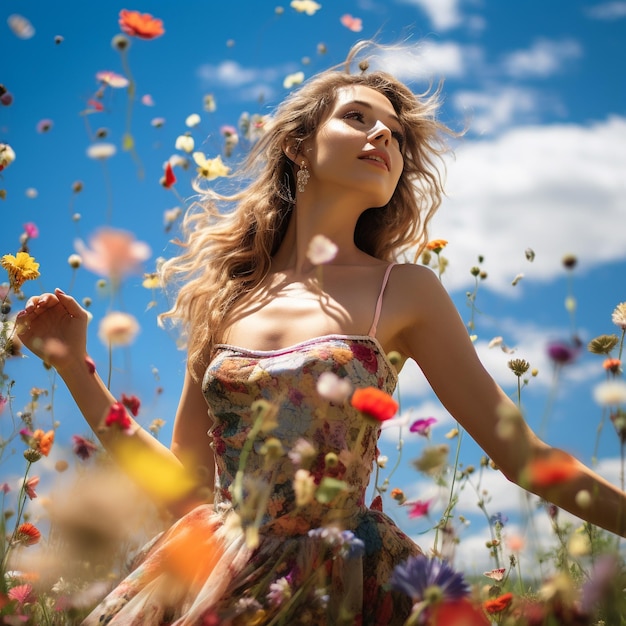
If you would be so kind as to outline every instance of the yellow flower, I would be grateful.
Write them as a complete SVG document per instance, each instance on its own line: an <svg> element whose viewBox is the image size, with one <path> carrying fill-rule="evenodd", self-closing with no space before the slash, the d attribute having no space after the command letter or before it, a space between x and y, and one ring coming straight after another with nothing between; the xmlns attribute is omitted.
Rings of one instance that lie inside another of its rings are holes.
<svg viewBox="0 0 626 626"><path fill-rule="evenodd" d="M157 289L160 285L160 279L158 273L150 273L148 274L144 274L144 279L142 283L142 286L147 289Z"/></svg>
<svg viewBox="0 0 626 626"><path fill-rule="evenodd" d="M286 76L283 82L283 87L286 89L296 86L300 84L304 81L304 74L301 70L300 72L293 73Z"/></svg>
<svg viewBox="0 0 626 626"><path fill-rule="evenodd" d="M292 0L290 6L298 12L305 13L310 16L315 14L318 10L322 8L320 4L317 3L312 0Z"/></svg>
<svg viewBox="0 0 626 626"><path fill-rule="evenodd" d="M34 279L40 276L38 269L39 265L27 252L19 252L15 255L7 254L2 257L0 263L4 269L6 269L9 275L10 285L13 290L17 292L25 281Z"/></svg>
<svg viewBox="0 0 626 626"><path fill-rule="evenodd" d="M230 170L222 161L219 155L213 159L207 159L202 152L194 152L192 156L195 162L198 166L197 170L200 175L208 180L212 180L229 174Z"/></svg>
<svg viewBox="0 0 626 626"><path fill-rule="evenodd" d="M428 242L426 246L427 249L436 253L438 253L447 245L448 241L443 239L436 239Z"/></svg>

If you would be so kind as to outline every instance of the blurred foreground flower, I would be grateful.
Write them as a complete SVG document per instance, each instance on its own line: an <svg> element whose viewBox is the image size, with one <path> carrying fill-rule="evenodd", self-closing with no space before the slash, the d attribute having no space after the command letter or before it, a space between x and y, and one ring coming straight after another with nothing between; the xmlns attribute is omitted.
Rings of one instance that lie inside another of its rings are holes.
<svg viewBox="0 0 626 626"><path fill-rule="evenodd" d="M341 24L353 32L361 32L363 28L362 22L361 18L354 17L349 14L344 14L340 19Z"/></svg>
<svg viewBox="0 0 626 626"><path fill-rule="evenodd" d="M39 542L41 538L41 533L32 523L24 522L16 529L15 540L23 545L28 546L33 545Z"/></svg>
<svg viewBox="0 0 626 626"><path fill-rule="evenodd" d="M197 171L200 176L209 180L213 180L220 177L224 177L228 175L231 169L223 163L219 155L212 159L207 159L202 152L194 152L192 156L195 162L198 166Z"/></svg>
<svg viewBox="0 0 626 626"><path fill-rule="evenodd" d="M114 311L108 314L101 320L98 333L99 338L105 345L118 346L126 346L133 342L140 328L139 324L134 316L126 313Z"/></svg>
<svg viewBox="0 0 626 626"><path fill-rule="evenodd" d="M292 0L290 6L298 12L306 14L310 16L314 15L322 6L316 2L312 0Z"/></svg>
<svg viewBox="0 0 626 626"><path fill-rule="evenodd" d="M1 171L10 165L15 159L15 153L12 148L8 144L0 143L0 171Z"/></svg>
<svg viewBox="0 0 626 626"><path fill-rule="evenodd" d="M17 293L24 282L37 278L41 275L38 270L39 264L27 252L18 252L15 256L10 254L4 255L0 261L0 265L7 270L9 275L10 287Z"/></svg>
<svg viewBox="0 0 626 626"><path fill-rule="evenodd" d="M150 248L146 243L136 240L133 234L124 230L109 228L100 228L89 240L90 247L86 246L80 239L75 242L75 247L82 259L85 268L101 276L107 277L115 284L121 280L125 275L139 271L141 263L149 258L151 254Z"/></svg>
<svg viewBox="0 0 626 626"><path fill-rule="evenodd" d="M617 326L623 330L626 330L626 301L617 305L612 314L612 322Z"/></svg>
<svg viewBox="0 0 626 626"><path fill-rule="evenodd" d="M398 409L398 403L387 393L379 389L372 387L356 389L351 398L351 405L366 416L380 422L388 420L394 416Z"/></svg>
<svg viewBox="0 0 626 626"><path fill-rule="evenodd" d="M532 489L535 488L555 486L568 481L572 479L579 474L578 463L572 456L565 452L557 449L552 449L546 454L530 461L522 472L520 483L521 487L527 485Z"/></svg>
<svg viewBox="0 0 626 626"><path fill-rule="evenodd" d="M156 38L164 34L164 30L162 20L158 19L147 13L143 14L137 11L122 9L119 14L119 25L121 29L125 34L142 39L148 40Z"/></svg>
<svg viewBox="0 0 626 626"><path fill-rule="evenodd" d="M334 259L338 251L337 245L324 235L318 234L313 237L309 243L306 254L309 261L314 265L320 265L328 263Z"/></svg>
<svg viewBox="0 0 626 626"><path fill-rule="evenodd" d="M303 72L299 71L288 75L284 78L283 82L283 86L285 89L289 89L295 86L299 85L303 82L305 77Z"/></svg>

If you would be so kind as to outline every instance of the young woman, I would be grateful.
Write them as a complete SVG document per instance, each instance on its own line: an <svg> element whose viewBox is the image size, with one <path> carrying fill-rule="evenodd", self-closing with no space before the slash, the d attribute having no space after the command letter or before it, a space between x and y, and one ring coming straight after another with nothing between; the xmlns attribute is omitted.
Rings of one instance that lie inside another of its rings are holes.
<svg viewBox="0 0 626 626"><path fill-rule="evenodd" d="M531 432L509 399L481 366L462 320L432 270L395 261L404 250L420 251L427 241L427 224L440 203L442 188L437 166L448 130L437 121L437 93L417 96L389 74L364 70L356 74L335 70L322 73L285 100L250 156L245 189L229 198L206 192L205 201L185 218L187 236L180 256L167 262L162 273L167 284L175 278L182 283L170 316L187 330L188 366L169 450L133 422L132 435L99 428L115 399L85 363L87 312L61 290L30 299L19 318L21 341L57 369L103 446L115 456L118 442L128 440L176 472L184 468L201 488L177 504L181 517L148 550L134 570L91 614L86 624L403 624L410 611L410 600L386 586L394 566L421 550L380 511L368 508L364 495L375 460L379 427L349 403L350 391L373 387L392 394L398 375L388 356L392 352L417 362L445 407L482 447L508 479L520 483L528 464L553 452ZM558 490L535 489L536 493L588 521L624 536L625 495L563 452L575 475ZM321 265L311 253L310 244L321 241L334 244ZM50 337L68 348L46 356L44 346ZM576 496L587 491L592 503Z"/></svg>

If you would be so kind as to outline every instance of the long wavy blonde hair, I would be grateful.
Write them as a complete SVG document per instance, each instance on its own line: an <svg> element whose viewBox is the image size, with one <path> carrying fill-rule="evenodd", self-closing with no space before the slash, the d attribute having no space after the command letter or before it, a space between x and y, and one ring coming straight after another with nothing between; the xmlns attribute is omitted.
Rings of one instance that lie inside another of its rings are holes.
<svg viewBox="0 0 626 626"><path fill-rule="evenodd" d="M399 118L405 138L403 148L404 168L394 194L386 206L366 210L357 221L354 237L356 245L365 252L381 260L392 261L408 250L414 250L416 259L428 241L427 226L440 204L443 191L440 167L444 168L441 156L448 151L444 136L457 134L438 120L440 87L416 95L404 84L384 71L367 71L368 63L360 62L358 74L350 71L359 53L369 44L363 42L353 47L343 67L327 70L310 79L279 105L261 138L255 143L238 175L243 187L234 194L224 195L206 189L187 212L182 223L183 240L174 241L182 248L181 254L165 262L161 269L162 283L177 290L173 306L160 316L160 320L170 319L179 325L188 350L188 367L196 379L200 376L234 306L241 297L258 286L270 270L271 260L283 240L295 203L293 162L285 155L284 148L312 137L331 112L339 88L356 85L370 87L387 97Z"/></svg>

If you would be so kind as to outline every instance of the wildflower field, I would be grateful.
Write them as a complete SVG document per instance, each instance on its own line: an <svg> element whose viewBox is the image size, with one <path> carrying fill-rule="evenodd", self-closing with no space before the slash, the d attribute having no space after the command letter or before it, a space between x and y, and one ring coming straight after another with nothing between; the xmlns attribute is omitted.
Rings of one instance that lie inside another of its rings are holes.
<svg viewBox="0 0 626 626"><path fill-rule="evenodd" d="M76 14L66 20L40 1L3 6L1 48L11 67L0 76L0 426L1 550L0 623L74 625L116 584L142 546L173 521L158 504L176 498L187 486L141 457L129 460L141 485L133 484L100 448L54 370L26 351L15 334L16 316L31 296L61 288L90 312L88 367L97 371L119 401L102 420L102 428L127 430L129 413L157 438L168 443L185 365L173 331L159 327L156 316L169 306L158 272L161 260L173 255L181 217L194 196L193 180L227 190L238 162L263 132L274 105L311 74L338 63L355 40L378 35L382 14L353 1L341 9L303 0L265 9L249 6L207 9L197 2L184 9L149 2L141 11L109 6L85 9L78 2L67 3ZM625 256L616 231L623 211L626 120L616 115L576 129L547 124L544 135L526 119L509 133L471 135L458 143L456 161L448 163L452 185L419 263L430 266L450 292L484 362L539 436L575 455L623 490L625 477L626 393L622 362L626 324ZM581 521L510 484L438 402L415 364L405 363L395 396L356 392L348 399L365 417L383 422L380 451L369 498L422 546L425 555L398 566L389 584L409 596L415 607L409 624L618 625L626 622L624 547L622 539ZM540 208L526 219L524 167L541 158L546 173L546 195L557 208L541 222ZM559 454L527 468L526 484L560 487L572 470ZM580 168L555 166L549 153L560 137L566 146L584 144ZM341 555L359 546L315 529ZM346 393L333 380L317 388L324 398ZM441 115L466 123L449 98ZM343 484L328 481L319 497L335 497ZM514 151L523 137L534 142L530 157ZM579 492L580 503L595 506L589 493ZM50 356L64 347L51 343L42 348ZM582 249L575 234L584 230L589 243ZM388 32L397 41L402 22ZM470 171L460 184L455 171ZM495 151L505 136L508 150ZM471 188L468 179L486 178ZM417 89L428 80L415 76Z"/></svg>

